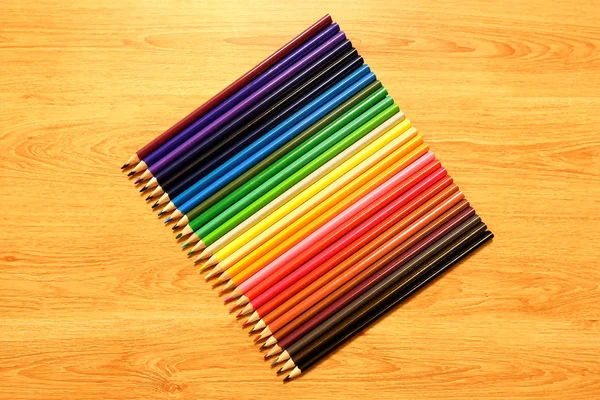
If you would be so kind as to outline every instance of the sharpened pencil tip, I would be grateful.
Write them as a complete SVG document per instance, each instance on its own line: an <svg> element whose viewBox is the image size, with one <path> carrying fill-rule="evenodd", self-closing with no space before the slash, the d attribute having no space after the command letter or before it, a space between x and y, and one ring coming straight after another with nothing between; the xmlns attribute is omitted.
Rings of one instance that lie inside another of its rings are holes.
<svg viewBox="0 0 600 400"><path fill-rule="evenodd" d="M290 376L288 376L290 375L286 376L283 380L284 383L289 382L287 381L291 380Z"/></svg>
<svg viewBox="0 0 600 400"><path fill-rule="evenodd" d="M189 242L186 242L182 244L182 249L186 248L189 244L187 243Z"/></svg>
<svg viewBox="0 0 600 400"><path fill-rule="evenodd" d="M179 228L179 227L176 223L172 228L172 230L175 230Z"/></svg>
<svg viewBox="0 0 600 400"><path fill-rule="evenodd" d="M129 177L135 174L135 171L130 171L127 176Z"/></svg>
<svg viewBox="0 0 600 400"><path fill-rule="evenodd" d="M176 235L176 239L178 239L182 237L182 233L178 233L180 234Z"/></svg>
<svg viewBox="0 0 600 400"><path fill-rule="evenodd" d="M164 213L165 212L161 211L158 213L158 217L162 216Z"/></svg>
<svg viewBox="0 0 600 400"><path fill-rule="evenodd" d="M156 202L152 205L152 209L156 208L158 205L158 201Z"/></svg>
<svg viewBox="0 0 600 400"><path fill-rule="evenodd" d="M167 223L171 221L171 217L167 217L165 221L164 220L164 224L169 224Z"/></svg>
<svg viewBox="0 0 600 400"><path fill-rule="evenodd" d="M146 199L146 201L151 200L153 196L152 195L148 195L150 196L146 197L145 201Z"/></svg>
<svg viewBox="0 0 600 400"><path fill-rule="evenodd" d="M135 185L136 183L136 185L142 181L142 178L138 178L134 183Z"/></svg>
<svg viewBox="0 0 600 400"><path fill-rule="evenodd" d="M141 193L147 190L148 189L145 185L141 190L140 188L140 193Z"/></svg>
<svg viewBox="0 0 600 400"><path fill-rule="evenodd" d="M130 165L127 163L125 164L121 167L121 169L125 169Z"/></svg>

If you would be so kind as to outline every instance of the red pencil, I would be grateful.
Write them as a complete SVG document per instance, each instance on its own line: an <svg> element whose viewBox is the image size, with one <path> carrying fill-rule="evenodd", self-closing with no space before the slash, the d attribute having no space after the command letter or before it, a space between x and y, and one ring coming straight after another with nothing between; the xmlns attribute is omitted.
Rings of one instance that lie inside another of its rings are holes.
<svg viewBox="0 0 600 400"><path fill-rule="evenodd" d="M133 164L136 164L145 157L157 149L192 123L203 116L245 85L313 36L313 35L332 22L331 16L327 14L293 39L224 89L177 123L136 152L122 167L122 170Z"/></svg>
<svg viewBox="0 0 600 400"><path fill-rule="evenodd" d="M292 299L262 318L253 330L263 326L268 327L261 334L260 338L268 336L276 332L341 286L362 270L369 266L370 259L365 259L354 266L355 259L351 258L337 265L325 275L310 285ZM407 217L391 228L397 235L394 239L394 244L398 245L443 214L463 199L464 195L461 191L456 191L420 218ZM373 257L381 257L382 250ZM384 233L385 239L389 236ZM458 189L455 185L450 186ZM385 250L389 250L386 246Z"/></svg>
<svg viewBox="0 0 600 400"><path fill-rule="evenodd" d="M399 221L409 217L413 219L418 218L459 189L452 184L452 178L447 176L436 182L434 176L429 180L425 180L405 194L394 201L389 207L395 210L392 214L386 213L387 219L378 225L372 225L367 221L329 247L323 252L317 255L296 271L278 283L255 300L252 304L262 304L250 318L250 322L275 310L329 270L334 265L340 262L381 233Z"/></svg>
<svg viewBox="0 0 600 400"><path fill-rule="evenodd" d="M292 282L296 281L307 274L338 251L349 244L349 238L359 229L356 228L299 268L299 264L296 259L271 274L249 290L243 295L247 298L243 301L249 300L255 310L256 309L279 293ZM440 167L440 161L433 161L418 171L403 183L410 189L403 197L397 199L381 210L368 221L368 225L373 226L387 218L404 204L410 200L409 196L416 196L440 179L446 175L446 171ZM360 226L360 231L366 231L366 224ZM284 280L281 285L277 283Z"/></svg>

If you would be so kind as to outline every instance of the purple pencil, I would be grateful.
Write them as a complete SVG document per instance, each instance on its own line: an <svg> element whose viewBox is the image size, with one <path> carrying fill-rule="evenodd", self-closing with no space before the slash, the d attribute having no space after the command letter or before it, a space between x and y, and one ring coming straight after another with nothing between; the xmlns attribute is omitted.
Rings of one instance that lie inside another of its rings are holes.
<svg viewBox="0 0 600 400"><path fill-rule="evenodd" d="M216 131L215 129L205 130L218 118L254 92L262 87L268 82L304 57L320 45L339 32L339 25L334 23L328 26L319 32L309 40L253 80L212 110L190 125L150 154L131 171L134 173L141 172L150 166L150 172L154 172L158 170L154 166L157 162L195 135L202 133L201 137L205 137ZM217 126L218 129L224 122Z"/></svg>
<svg viewBox="0 0 600 400"><path fill-rule="evenodd" d="M325 53L346 38L344 32L339 32L307 55L267 83L214 121L204 129L194 135L153 165L151 172L155 173L161 170L177 159L182 156L205 137L215 132L223 125L267 95L283 83L291 78L300 71L308 66Z"/></svg>

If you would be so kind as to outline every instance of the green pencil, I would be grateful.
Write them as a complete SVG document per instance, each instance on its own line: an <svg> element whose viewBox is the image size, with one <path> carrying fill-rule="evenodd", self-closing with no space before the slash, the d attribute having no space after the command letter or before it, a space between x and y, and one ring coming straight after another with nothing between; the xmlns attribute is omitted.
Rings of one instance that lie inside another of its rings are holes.
<svg viewBox="0 0 600 400"><path fill-rule="evenodd" d="M256 200L228 219L222 220L221 216L212 220L197 231L195 235L201 238L204 244L208 246L266 205L326 162L354 142L368 133L387 120L399 111L398 105L393 104L392 98L387 98L382 101L386 101L387 107L377 115L357 126L351 123L355 130L345 138L297 171Z"/></svg>
<svg viewBox="0 0 600 400"><path fill-rule="evenodd" d="M344 139L354 129L358 127L393 103L393 99L386 97L387 91L381 88L322 130L274 164L264 171L265 175L272 175L268 180L263 179L262 173L252 179L190 222L190 228L196 231L222 213L228 218L244 208L269 190L333 146ZM338 152L343 150L342 146L337 146ZM255 190L247 190L247 186L253 187ZM355 137L352 143L360 138ZM270 173L275 170L275 174Z"/></svg>
<svg viewBox="0 0 600 400"><path fill-rule="evenodd" d="M243 189L236 193L235 200L246 195L265 181L274 175L281 169L281 165L289 164L302 155L302 152L293 152L295 148L309 139L316 145L320 140L324 140L325 136L314 138L315 133L319 131L376 91L383 87L380 81L375 81L366 87L323 118L257 164L197 206L185 215L174 225L173 230L188 223L225 198L244 185ZM304 146L305 152L311 149ZM386 95L378 97L378 101Z"/></svg>

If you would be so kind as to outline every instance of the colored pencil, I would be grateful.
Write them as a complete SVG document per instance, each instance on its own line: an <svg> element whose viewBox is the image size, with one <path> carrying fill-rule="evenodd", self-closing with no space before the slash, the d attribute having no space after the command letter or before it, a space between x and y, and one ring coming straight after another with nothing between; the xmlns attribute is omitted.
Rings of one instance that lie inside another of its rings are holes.
<svg viewBox="0 0 600 400"><path fill-rule="evenodd" d="M261 304L248 322L256 322L256 317L261 318L273 312L278 308L280 309L270 317L278 317L313 292L305 289L317 279L328 271L329 265L322 265L327 259L323 256L327 254L323 252L321 257L316 257L303 268L295 271L271 289L260 296L268 296L262 299L257 298L254 303ZM429 187L430 181L421 181L396 200L392 207L402 206L399 211L394 213L391 223L395 224L399 220L407 225L427 217L428 213L435 213L435 208L459 190L455 185L448 186L448 180L445 179ZM361 227L356 229L367 235L364 239L369 240L368 231L371 227L366 223ZM277 288L276 293L268 292ZM283 306L285 302L289 302L288 306ZM319 289L314 285L312 289ZM304 295L298 295L301 291ZM342 253L340 257L346 255Z"/></svg>
<svg viewBox="0 0 600 400"><path fill-rule="evenodd" d="M329 283L328 278L334 278L349 267L346 263L342 263L327 273L324 277L320 277L294 296L294 297L278 307L263 317L257 324L254 330L268 327L260 336L270 335L279 330L294 318L302 313L336 288L340 282L333 280ZM464 198L463 192L456 191L433 208L422 217L415 221L416 217L411 219L410 216L396 224L395 231L402 230L402 234L398 236L398 242L404 240L414 234L416 230L420 229L430 223ZM453 188L458 189L456 185L452 185L449 189Z"/></svg>
<svg viewBox="0 0 600 400"><path fill-rule="evenodd" d="M238 200L234 205L209 221L204 220L202 225L195 234L202 238L211 235L215 240L219 238L279 196L347 148L399 112L399 108L390 97L386 97L348 123L342 118L330 125L332 130L338 130L332 136L283 170L268 181L243 198Z"/></svg>
<svg viewBox="0 0 600 400"><path fill-rule="evenodd" d="M249 281L239 290L245 291L255 285L258 281L296 257L301 255L304 259L308 259L378 211L400 194L403 187L402 182L408 178L407 174L401 171L364 196L348 207L307 236L303 236L296 233L292 237L301 240L285 240L293 246L286 248L282 243L281 248L286 249L283 253L277 252L277 257L268 263L268 267L260 269L261 265L254 264L241 273L231 279L237 282ZM431 154L431 159L420 161L425 165L434 158Z"/></svg>
<svg viewBox="0 0 600 400"><path fill-rule="evenodd" d="M147 156L142 163L137 165L132 172L139 172L151 165L158 170L163 164L171 162L181 154L190 143L199 141L203 137L211 133L221 125L226 123L246 108L253 102L286 80L292 75L312 62L327 49L345 39L345 34L339 31L339 26L334 23L326 27L243 87L206 114L186 127L180 132Z"/></svg>
<svg viewBox="0 0 600 400"><path fill-rule="evenodd" d="M337 325L336 329L321 337L309 348L293 360L294 370L283 380L286 381L295 378L310 368L350 338L358 333L420 289L424 287L453 266L487 242L493 238L493 234L487 231L469 241L470 236L455 244L449 249L413 272L399 283L391 288L380 297L374 300L352 317Z"/></svg>
<svg viewBox="0 0 600 400"><path fill-rule="evenodd" d="M463 223L467 222L462 228L465 232L481 222L481 218L475 214L475 210L470 207L462 209L462 203L468 202L464 200L424 228L377 262L347 283L339 290L333 293L324 300L288 324L274 335L265 343L265 347L272 346L265 358L278 354L354 300L363 294L371 287L393 272L394 265L401 265L408 261L436 242ZM387 264L391 268L384 268ZM395 263L389 264L397 259Z"/></svg>
<svg viewBox="0 0 600 400"><path fill-rule="evenodd" d="M316 122L349 98L375 80L375 75L371 73L367 65L364 65L336 84L295 114L244 149L175 198L163 211L169 211L177 206L184 214L261 160L292 138Z"/></svg>
<svg viewBox="0 0 600 400"><path fill-rule="evenodd" d="M199 130L192 125L149 156L148 155L147 159L154 157L151 167L153 172L161 170L182 156L205 138L215 133L219 129L234 118L269 94L279 86L287 81L303 69L310 65L340 43L346 40L344 32L338 32L330 38L329 38L309 53L270 80L260 85L254 92L250 91L246 97L241 97L239 102L231 107L223 109L221 114L212 122ZM172 143L176 142L179 138L188 135L184 140L173 146ZM229 99L220 105L219 108L229 101ZM303 47L309 44L307 42Z"/></svg>
<svg viewBox="0 0 600 400"><path fill-rule="evenodd" d="M300 87L301 91L310 93L311 97L290 94L283 99L284 103L279 102L271 106L269 110L257 118L258 129L248 124L244 126L245 131L238 130L233 133L241 137L230 140L231 135L209 150L204 152L191 163L173 177L181 177L177 184L165 186L173 198L203 176L206 171L210 172L218 166L211 161L222 158L221 152L234 154L267 131L269 127L273 127L318 95L317 88L321 93L363 64L362 58L356 56L347 58L343 58L331 64ZM382 86L380 82L376 81L369 85L315 124L291 140L194 208L180 221L180 225L184 225L218 202L270 166L322 128ZM297 104L297 98L304 98L304 104ZM212 157L215 152L220 157Z"/></svg>
<svg viewBox="0 0 600 400"><path fill-rule="evenodd" d="M297 112L358 68L363 65L363 59L359 57L341 65L334 65L310 79L253 120L222 140L219 144L209 149L184 169L160 184L165 185L169 193L165 193L153 207L161 205L182 193L202 178L272 129L276 128Z"/></svg>
<svg viewBox="0 0 600 400"><path fill-rule="evenodd" d="M416 131L410 128L410 121L405 120L383 134L373 131L378 137L358 152L337 169L325 176L313 186L308 188L268 217L216 253L214 259L224 257L217 267L213 268L213 273L225 271L219 280L229 279L236 276L234 283L239 283L241 278L239 274L251 265L260 269L297 242L383 183L388 174L379 176L377 181L363 187L355 183L344 190L344 186L348 185L356 178L379 163L377 170L381 171L396 162L406 165L427 151ZM314 196L308 197L322 186L326 187ZM376 175L372 170L369 177ZM364 177L359 183L366 183ZM332 184L326 185L330 179ZM336 180L335 177L344 177Z"/></svg>
<svg viewBox="0 0 600 400"><path fill-rule="evenodd" d="M133 154L121 168L124 169L132 165L137 163L153 152L192 123L213 109L252 80L316 34L327 26L332 22L331 16L327 14L319 20L264 60L221 91L180 121L137 151Z"/></svg>
<svg viewBox="0 0 600 400"><path fill-rule="evenodd" d="M393 104L392 98L386 97L387 92L384 88L380 87L349 110L334 120L330 120L329 114L318 123L310 127L307 131L312 131L326 119L330 121L307 140L280 158L247 182L196 217L189 212L188 216L193 218L186 228L195 232L218 216L222 218L224 210L232 214L237 207L236 213L242 210L248 203L242 207L241 199L246 199L246 203L251 198L256 199L313 159L324 152L324 149L330 148L343 137L351 132L351 126L355 125L369 113L373 114L379 110L383 111L387 106ZM376 81L365 89L376 86L380 82ZM205 204L211 197L196 208ZM203 236L199 232L197 236ZM181 233L186 234L185 230Z"/></svg>
<svg viewBox="0 0 600 400"><path fill-rule="evenodd" d="M360 164L381 146L377 145L370 146L371 143L391 129L405 120L403 113L398 113L346 150L307 177L252 216L209 246L201 255L198 260L206 258L235 240L239 237L238 241L232 244L236 249L275 222L279 220L293 209L306 202L312 197L320 193L324 194L328 197L335 191L340 189L370 167L373 164ZM205 247L204 242L199 242L191 251L200 250ZM375 157L369 161L375 163L384 159ZM362 167L354 169L359 163ZM232 253L225 251L227 255ZM377 153L381 155L385 153Z"/></svg>
<svg viewBox="0 0 600 400"><path fill-rule="evenodd" d="M183 170L188 170L189 166L198 163L198 159L207 159L206 154L213 148L234 132L240 135L251 130L238 132L240 127L246 127L247 123L256 119L258 114L264 119L274 112L271 107L301 84L322 71L328 70L330 66L335 69L351 60L359 57L349 40L345 40L327 52L323 56L270 93L251 107L194 146L179 158L159 171L153 171L154 177L147 185L151 185L153 181L161 184L171 177L178 174ZM153 167L150 167L147 171L152 171Z"/></svg>
<svg viewBox="0 0 600 400"><path fill-rule="evenodd" d="M364 224L348 233L307 262L301 265L291 262L275 272L244 293L236 305L241 305L251 302L251 306L255 308L259 307L289 286L290 282L296 282L318 267L322 271L326 271L328 267L326 263L335 264L345 259L348 255L369 244L377 235L395 222L394 213L399 210L409 201L427 190L426 194L431 196L451 184L452 180L446 176L446 171L440 167L439 161L432 161L427 164L417 171L406 180L404 184L409 190L402 196L393 201L377 213ZM361 235L369 229L377 227L377 230L369 230L367 234ZM408 214L408 209L402 209L402 213ZM263 296L264 291L269 292ZM410 165L416 169L416 165ZM277 284L282 280L281 285Z"/></svg>

